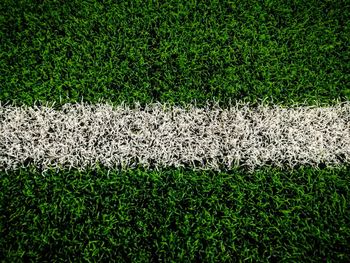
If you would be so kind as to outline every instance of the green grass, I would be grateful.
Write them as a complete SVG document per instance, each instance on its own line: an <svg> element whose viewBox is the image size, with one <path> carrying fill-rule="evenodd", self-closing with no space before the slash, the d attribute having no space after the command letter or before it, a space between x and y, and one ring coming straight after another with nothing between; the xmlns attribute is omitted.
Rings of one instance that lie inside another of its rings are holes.
<svg viewBox="0 0 350 263"><path fill-rule="evenodd" d="M235 99L253 101L262 99L285 104L305 101L310 104L317 102L330 103L335 99L350 100L350 60L349 56L350 26L349 1L209 1L204 3L199 1L84 1L77 0L59 1L5 0L0 2L0 101L14 101L31 105L37 100L62 103L80 101L82 97L86 101L110 100L114 103L139 101L144 104L153 101L180 103L190 103L196 100L199 105L215 99L224 104Z"/></svg>
<svg viewBox="0 0 350 263"><path fill-rule="evenodd" d="M32 105L37 101L61 104L83 100L87 102L109 101L115 104L138 101L142 104L157 101L179 104L196 102L199 106L214 99L224 106L233 100L259 101L283 104L305 103L309 104L322 103L331 104L335 99L350 100L350 4L347 0L321 1L91 1L60 1L2 0L0 4L0 102ZM128 171L107 171L103 169L81 173L74 171L49 172L44 178L38 169L24 169L7 173L0 171L0 257L3 262L33 261L38 262L70 261L74 262L110 260L136 262L195 262L273 261L294 262L350 262L350 168L346 167L334 170L301 168L292 172L269 169L250 174L241 169L225 173L203 172L170 169L158 172L137 169Z"/></svg>
<svg viewBox="0 0 350 263"><path fill-rule="evenodd" d="M300 262L349 262L350 258L350 167L335 170L325 169L321 171L305 168L290 172L270 169L261 170L251 175L239 170L224 173L187 171L182 169L171 169L158 172L138 169L121 172L108 172L102 169L80 173L76 171L57 172L52 171L41 177L35 169L25 169L18 172L0 173L1 229L4 238L0 239L0 252L8 262L14 262L20 258L37 262L71 261L78 262L85 260L90 262L115 260L119 262L185 262L232 262L240 260L251 262L263 261Z"/></svg>

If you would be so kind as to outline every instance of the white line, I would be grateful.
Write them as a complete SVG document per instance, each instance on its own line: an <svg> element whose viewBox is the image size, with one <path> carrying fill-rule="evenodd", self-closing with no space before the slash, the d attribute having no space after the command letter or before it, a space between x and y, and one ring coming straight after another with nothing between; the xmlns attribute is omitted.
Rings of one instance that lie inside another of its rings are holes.
<svg viewBox="0 0 350 263"><path fill-rule="evenodd" d="M184 166L196 169L211 169L216 170L229 169L236 165L244 166L252 170L265 165L292 168L299 165L307 165L316 166L322 163L326 165L338 165L350 162L350 103L343 103L330 107L299 107L289 108L260 106L254 108L245 103L224 110L218 107L196 108L192 106L186 107L172 107L159 104L149 105L142 109L138 106L130 107L124 105L113 107L107 104L90 105L86 104L66 104L59 111L49 107L28 107L0 106L0 169L10 170L33 164L45 170L49 167L68 168L73 167L82 169L93 166L98 163L111 168L117 167L128 168L138 165L150 168L157 168L170 166L177 167Z"/></svg>

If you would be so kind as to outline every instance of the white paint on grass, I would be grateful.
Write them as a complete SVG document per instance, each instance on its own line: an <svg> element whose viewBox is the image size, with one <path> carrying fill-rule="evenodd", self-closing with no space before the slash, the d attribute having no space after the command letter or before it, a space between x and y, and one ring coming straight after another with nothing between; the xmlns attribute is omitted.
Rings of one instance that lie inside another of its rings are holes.
<svg viewBox="0 0 350 263"><path fill-rule="evenodd" d="M255 108L243 103L224 110L218 107L196 108L192 106L186 107L172 107L159 104L150 105L144 108L123 106L113 107L106 104L91 105L85 104L66 104L59 111L49 107L28 107L0 106L0 169L10 170L33 164L44 169L51 167L67 168L74 167L80 169L94 166L97 162L111 168L119 167L128 168L138 165L151 168L187 166L196 169L208 169L219 170L228 169L236 165L244 166L251 170L266 165L292 168L299 165L307 165L316 166L322 163L329 165L337 165L350 162L350 103L344 103L329 107L299 107L289 108L260 106Z"/></svg>

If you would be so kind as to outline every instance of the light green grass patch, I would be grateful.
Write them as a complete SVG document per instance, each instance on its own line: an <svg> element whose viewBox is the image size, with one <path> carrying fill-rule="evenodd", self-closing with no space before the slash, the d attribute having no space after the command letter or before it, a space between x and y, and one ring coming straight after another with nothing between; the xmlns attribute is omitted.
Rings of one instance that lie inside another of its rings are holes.
<svg viewBox="0 0 350 263"><path fill-rule="evenodd" d="M317 262L326 261L347 262L350 258L349 238L350 234L349 192L350 168L314 170L302 167L298 170L287 172L276 169L259 170L252 175L241 169L225 173L208 172L197 172L181 169L169 169L156 172L142 169L134 169L123 172L106 170L102 168L83 172L50 170L43 175L35 168L25 169L18 172L0 173L0 225L3 238L0 238L0 251L7 263L19 260L52 261L63 259L74 261L86 260L93 261L109 260L138 262L161 261L167 262L198 261L206 262L259 261L284 261L288 260Z"/></svg>

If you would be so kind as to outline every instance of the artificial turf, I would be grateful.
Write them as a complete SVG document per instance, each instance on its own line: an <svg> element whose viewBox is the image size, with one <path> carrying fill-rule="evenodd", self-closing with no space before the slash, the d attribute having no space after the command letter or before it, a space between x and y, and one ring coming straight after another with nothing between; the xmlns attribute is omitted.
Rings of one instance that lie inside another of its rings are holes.
<svg viewBox="0 0 350 263"><path fill-rule="evenodd" d="M284 104L304 102L311 104L316 102L329 103L335 99L350 100L349 78L350 74L350 2L345 0L321 1L316 0L306 1L289 0L285 1L173 1L107 1L54 0L48 1L18 0L2 0L0 6L0 101L15 101L31 105L36 101L55 101L62 104L67 102L109 100L117 104L123 101L130 103L136 101L143 103L154 101L180 103L192 103L196 101L199 105L214 99L225 105L231 99L254 101L263 99Z"/></svg>
<svg viewBox="0 0 350 263"><path fill-rule="evenodd" d="M256 101L261 100L285 105L297 103L330 103L337 99L350 100L350 4L348 0L312 1L115 1L2 0L0 4L0 102L33 105L35 101L61 104L83 100L87 102L109 101L114 104L139 102L143 104L157 101L178 104L196 102L198 106L214 100L223 105L236 100ZM139 169L123 171L99 169L81 173L74 171L52 171L44 176L34 167L6 173L0 170L0 260L4 262L29 261L40 262L71 261L167 262L302 261L350 262L350 172L349 167L334 170L324 167L320 169L301 168L291 172L268 168L249 175L244 169L218 173L170 169L156 172Z"/></svg>
<svg viewBox="0 0 350 263"><path fill-rule="evenodd" d="M9 262L15 262L19 260L41 262L72 261L106 262L111 260L118 262L232 262L240 261L257 262L350 262L350 167L344 167L336 170L328 169L319 170L303 168L293 171L283 171L275 169L264 169L249 175L240 170L219 173L213 172L198 172L182 169L172 169L157 171L138 169L121 172L102 169L79 172L75 170L62 172L50 171L43 176L34 168L0 174L0 224L2 235L0 242L0 254Z"/></svg>

